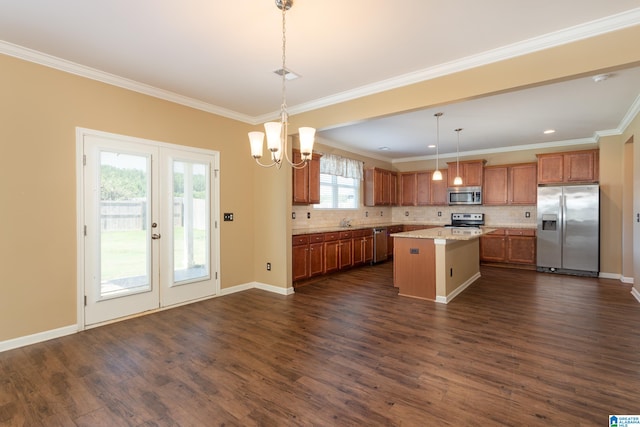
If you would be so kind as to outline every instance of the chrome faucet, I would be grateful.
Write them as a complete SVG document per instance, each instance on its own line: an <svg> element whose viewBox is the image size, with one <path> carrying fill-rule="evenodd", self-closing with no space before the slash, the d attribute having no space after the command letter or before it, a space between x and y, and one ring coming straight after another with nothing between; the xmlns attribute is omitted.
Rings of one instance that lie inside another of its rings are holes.
<svg viewBox="0 0 640 427"><path fill-rule="evenodd" d="M351 225L351 219L343 218L340 223L340 226L343 227L350 227Z"/></svg>

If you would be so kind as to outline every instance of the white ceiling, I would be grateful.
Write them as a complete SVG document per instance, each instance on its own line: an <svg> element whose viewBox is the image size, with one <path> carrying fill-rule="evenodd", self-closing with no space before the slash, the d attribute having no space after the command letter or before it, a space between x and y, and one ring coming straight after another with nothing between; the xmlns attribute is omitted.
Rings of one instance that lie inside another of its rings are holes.
<svg viewBox="0 0 640 427"><path fill-rule="evenodd" d="M158 96L253 124L273 118L280 106L280 79L272 72L281 66L281 15L272 0L134 0L0 0L0 52ZM292 114L429 78L484 63L609 31L614 28L640 24L640 0L539 0L535 2L506 0L406 0L398 3L385 0L297 0L287 15L287 67L303 77L287 83L287 103ZM616 133L637 105L640 92L640 68L616 71L608 80L596 84L589 77L441 107L440 153L455 152L455 128L461 127L461 152L470 152L510 146L593 140L596 133ZM319 131L319 135L345 148L380 158L401 159L435 154L425 146L435 140L435 110L425 110ZM558 131L549 137L541 132L551 127Z"/></svg>

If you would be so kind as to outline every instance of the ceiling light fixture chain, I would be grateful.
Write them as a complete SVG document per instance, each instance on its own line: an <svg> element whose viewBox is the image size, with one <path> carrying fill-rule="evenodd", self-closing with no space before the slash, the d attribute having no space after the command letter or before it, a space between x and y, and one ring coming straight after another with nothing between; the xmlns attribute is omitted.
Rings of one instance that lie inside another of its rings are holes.
<svg viewBox="0 0 640 427"><path fill-rule="evenodd" d="M463 184L463 182L459 172L459 152L460 132L464 129L460 128L458 128L454 130L457 134L457 140L456 151L457 155L456 166L456 176L454 180L453 184L457 186Z"/></svg>
<svg viewBox="0 0 640 427"><path fill-rule="evenodd" d="M436 169L433 173L432 178L432 180L437 181L441 181L442 179L442 174L440 170L439 169L439 121L440 117L444 114L441 112L440 112L433 114L436 118L437 129L436 150Z"/></svg>
<svg viewBox="0 0 640 427"><path fill-rule="evenodd" d="M312 157L315 134L315 129L310 127L300 127L298 135L299 136L301 160L297 163L290 160L287 146L288 138L288 127L289 115L287 110L286 95L286 81L288 72L286 66L286 11L290 9L293 4L293 0L275 0L275 4L282 12L282 67L278 73L281 77L281 93L282 99L280 109L280 122L269 122L264 124L265 132L253 132L249 132L249 136L252 156L255 160L257 164L263 167L270 167L275 166L279 169L282 165L283 156L293 168L304 168ZM267 148L271 153L272 163L268 164L264 164L260 162L262 154L265 133L267 137Z"/></svg>

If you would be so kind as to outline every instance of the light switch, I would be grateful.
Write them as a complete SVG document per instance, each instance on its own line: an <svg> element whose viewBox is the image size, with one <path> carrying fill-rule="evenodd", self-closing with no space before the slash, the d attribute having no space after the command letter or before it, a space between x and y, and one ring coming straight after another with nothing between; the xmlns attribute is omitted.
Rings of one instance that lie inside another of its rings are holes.
<svg viewBox="0 0 640 427"><path fill-rule="evenodd" d="M223 216L223 220L226 221L233 221L233 213L224 213Z"/></svg>

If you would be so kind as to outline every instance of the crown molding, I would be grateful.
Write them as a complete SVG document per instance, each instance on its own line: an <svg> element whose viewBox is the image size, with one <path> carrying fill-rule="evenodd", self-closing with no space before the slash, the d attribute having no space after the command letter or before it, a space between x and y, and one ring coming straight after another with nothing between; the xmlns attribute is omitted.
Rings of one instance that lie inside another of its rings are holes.
<svg viewBox="0 0 640 427"><path fill-rule="evenodd" d="M290 114L297 114L370 95L418 83L432 79L501 61L600 35L640 24L640 7L628 11L522 41L439 65L350 90L309 102L297 105L289 108Z"/></svg>
<svg viewBox="0 0 640 427"><path fill-rule="evenodd" d="M425 69L308 102L289 107L290 114L297 114L416 83L538 51L588 38L640 24L640 7L628 11L502 47ZM128 79L0 40L0 53L129 90L253 125L259 124L279 116L277 111L258 116L250 116L198 100Z"/></svg>
<svg viewBox="0 0 640 427"><path fill-rule="evenodd" d="M471 156L491 154L499 154L509 152L532 150L542 150L551 148L581 145L597 144L599 139L599 132L591 138L584 138L569 140L530 144L494 148L490 149L475 150L460 152L460 156ZM401 158L391 160L391 164L419 161L432 160L436 159L436 155L429 155L427 156L421 156ZM443 155L439 154L438 159L456 158L456 153L452 153Z"/></svg>
<svg viewBox="0 0 640 427"><path fill-rule="evenodd" d="M252 122L253 117L188 97L122 77L69 61L37 51L0 40L0 53L20 59L79 76L161 99L228 118L248 123Z"/></svg>

